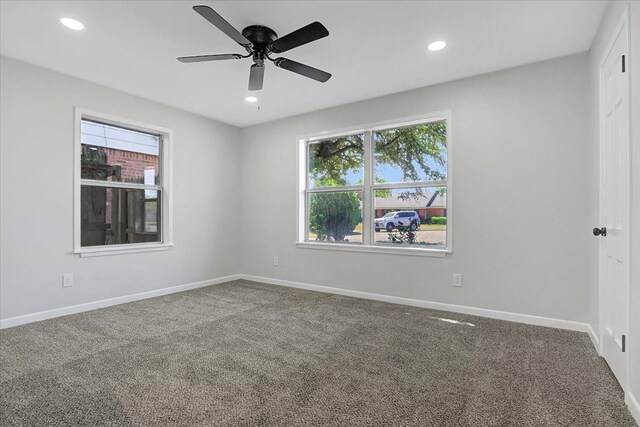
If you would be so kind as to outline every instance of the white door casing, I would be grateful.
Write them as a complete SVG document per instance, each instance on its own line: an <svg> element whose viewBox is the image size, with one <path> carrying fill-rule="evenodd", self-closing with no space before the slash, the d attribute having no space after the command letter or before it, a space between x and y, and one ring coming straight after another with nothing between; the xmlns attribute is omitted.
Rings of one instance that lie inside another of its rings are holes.
<svg viewBox="0 0 640 427"><path fill-rule="evenodd" d="M628 53L628 33L627 14L625 13L612 38L600 67L600 223L599 227L606 227L606 234L600 234L600 276L599 280L600 310L600 334L601 352L624 390L627 384L627 357L630 297L629 277L630 231L630 134Z"/></svg>

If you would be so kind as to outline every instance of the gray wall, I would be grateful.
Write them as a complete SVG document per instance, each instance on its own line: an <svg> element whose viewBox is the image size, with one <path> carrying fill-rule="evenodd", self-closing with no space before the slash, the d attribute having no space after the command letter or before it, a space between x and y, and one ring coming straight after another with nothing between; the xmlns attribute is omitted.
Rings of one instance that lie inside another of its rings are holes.
<svg viewBox="0 0 640 427"><path fill-rule="evenodd" d="M593 171L592 178L594 188L598 189L599 135L599 106L598 101L600 64L608 44L626 8L630 8L630 60L629 68L631 83L631 148L632 158L631 177L632 181L631 232L631 298L629 348L629 391L640 400L640 4L636 2L614 1L609 4L594 40L590 52L591 90L592 97L591 106L591 162ZM598 248L597 241L592 241L590 248L590 265L597 267L591 269L589 308L589 321L595 331L599 331L598 288L597 266L598 260ZM594 190L592 200L593 224L598 222L598 192Z"/></svg>
<svg viewBox="0 0 640 427"><path fill-rule="evenodd" d="M239 198L231 189L238 185L240 174L236 162L239 157L239 132L237 128L84 81L7 58L0 57L0 100L1 216L0 315L5 318L234 274L239 270L236 255L239 245L235 229L219 225L232 222L239 207ZM169 251L87 258L72 255L74 109L76 105L100 112L174 129L174 247ZM62 273L75 273L74 287L61 288Z"/></svg>
<svg viewBox="0 0 640 427"><path fill-rule="evenodd" d="M589 81L588 54L582 54L365 101L242 129L243 210L245 217L244 251L242 257L242 273L376 293L522 313L583 322L587 321L588 271L592 201L589 114ZM408 256L327 251L296 248L296 142L299 135L438 111L452 109L454 170L453 177L453 254L445 259ZM464 273L464 287L455 288L451 285L453 272ZM279 256L279 267L273 266L272 256Z"/></svg>

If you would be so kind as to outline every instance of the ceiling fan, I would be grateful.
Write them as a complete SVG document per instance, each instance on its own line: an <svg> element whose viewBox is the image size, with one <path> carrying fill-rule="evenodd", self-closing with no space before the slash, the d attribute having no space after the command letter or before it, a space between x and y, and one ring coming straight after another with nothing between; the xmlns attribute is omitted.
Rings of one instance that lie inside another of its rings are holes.
<svg viewBox="0 0 640 427"><path fill-rule="evenodd" d="M236 54L224 54L178 57L178 61L186 63L248 58L251 57L254 63L251 67L248 89L252 91L261 90L263 86L265 59L273 62L275 66L321 82L326 82L331 77L329 73L283 57L271 58L270 54L279 54L330 35L328 31L320 22L314 22L279 38L273 30L267 27L259 25L254 25L244 28L241 33L210 7L202 5L192 7L196 12L240 45L247 51L248 55Z"/></svg>

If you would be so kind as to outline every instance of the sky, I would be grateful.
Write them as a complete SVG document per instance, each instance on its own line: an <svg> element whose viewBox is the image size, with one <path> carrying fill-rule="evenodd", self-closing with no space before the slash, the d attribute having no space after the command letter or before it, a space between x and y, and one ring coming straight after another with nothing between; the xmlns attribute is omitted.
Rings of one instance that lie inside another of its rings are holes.
<svg viewBox="0 0 640 427"><path fill-rule="evenodd" d="M403 176L401 168L386 164L376 164L376 177L381 178L386 182L403 182ZM346 178L350 185L354 185L358 184L358 181L363 179L363 170L362 168L358 171L350 170ZM446 175L446 168L436 163L430 158L428 158L427 163L432 169L440 172ZM417 170L421 171L420 165L415 164ZM426 178L424 173L420 173L421 177Z"/></svg>

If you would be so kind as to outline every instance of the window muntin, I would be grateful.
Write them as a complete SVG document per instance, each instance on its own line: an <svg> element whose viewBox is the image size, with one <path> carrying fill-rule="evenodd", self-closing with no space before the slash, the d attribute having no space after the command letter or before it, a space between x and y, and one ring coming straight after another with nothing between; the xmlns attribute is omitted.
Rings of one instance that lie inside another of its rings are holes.
<svg viewBox="0 0 640 427"><path fill-rule="evenodd" d="M305 174L301 176L303 192L301 211L304 227L301 231L301 241L333 243L333 239L323 239L313 232L310 223L310 202L316 198L315 194L330 191L352 192L358 196L362 222L344 224L348 228L355 225L350 231L337 233L336 242L361 244L347 246L371 249L377 247L422 249L441 252L450 252L451 240L446 228L450 211L446 195L451 186L448 180L450 142L448 112L405 124L368 129L356 135L362 136L362 160L363 180L346 179L332 182L331 186L319 187L314 170L317 164L309 154L313 145L323 141L335 141L350 135L303 140L305 151ZM340 158L338 154L328 155L331 151L313 148L314 152L323 154L323 162L331 165L334 171L346 171L352 165L359 167L360 153L358 144L357 156L352 152L351 157ZM390 230L385 229L376 231L375 221L382 217L386 220L410 222L406 230L396 225ZM340 178L358 176L352 170L351 174L335 174ZM343 154L348 150L343 150L338 153ZM431 223L433 216L435 223Z"/></svg>
<svg viewBox="0 0 640 427"><path fill-rule="evenodd" d="M172 136L171 130L120 119L76 108L76 170L75 225L74 252L90 256L118 252L134 252L146 250L158 250L171 247L171 200L170 196L171 180L170 143Z"/></svg>

